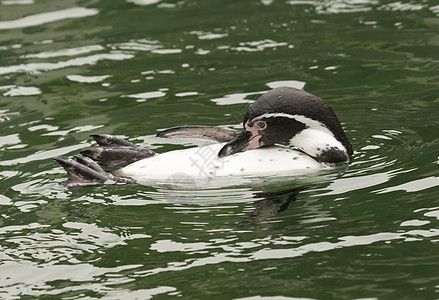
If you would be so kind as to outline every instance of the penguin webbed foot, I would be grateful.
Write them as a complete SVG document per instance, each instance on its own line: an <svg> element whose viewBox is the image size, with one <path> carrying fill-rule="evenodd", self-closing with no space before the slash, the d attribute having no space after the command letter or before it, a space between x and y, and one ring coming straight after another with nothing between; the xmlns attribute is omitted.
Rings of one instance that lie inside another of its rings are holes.
<svg viewBox="0 0 439 300"><path fill-rule="evenodd" d="M81 155L74 155L74 159L63 156L53 157L66 171L68 175L68 179L62 184L67 187L90 186L96 185L120 183L133 183L133 179L115 176L104 170L96 161L104 165L111 167L123 167L136 161L156 155L154 151L140 147L130 142L120 138L106 134L96 134L91 136L98 144L99 146L81 151Z"/></svg>
<svg viewBox="0 0 439 300"><path fill-rule="evenodd" d="M77 160L67 157L63 156L58 156L53 158L67 171L68 178L62 185L68 187L91 186L104 184L121 183L131 183L134 181L132 179L115 176L109 173L104 170L95 162L91 159L83 156L76 155L73 157Z"/></svg>
<svg viewBox="0 0 439 300"><path fill-rule="evenodd" d="M120 147L141 148L136 145L130 142L118 137L107 134L93 134L89 136L92 137L100 146L107 147L116 148Z"/></svg>
<svg viewBox="0 0 439 300"><path fill-rule="evenodd" d="M130 142L117 137L106 134L96 134L91 136L98 144L99 146L81 151L80 153L84 156L88 157L95 161L97 161L106 166L120 168L142 159L151 157L157 155L154 151L140 147Z"/></svg>

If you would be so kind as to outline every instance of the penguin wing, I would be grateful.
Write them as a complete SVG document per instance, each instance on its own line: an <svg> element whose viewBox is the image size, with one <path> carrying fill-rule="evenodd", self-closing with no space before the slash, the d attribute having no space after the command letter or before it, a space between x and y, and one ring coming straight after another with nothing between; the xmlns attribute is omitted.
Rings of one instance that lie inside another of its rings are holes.
<svg viewBox="0 0 439 300"><path fill-rule="evenodd" d="M220 142L228 142L237 136L242 130L237 130L223 127L211 126L186 125L187 126L179 126L166 129L160 132L156 135L157 137L168 138L191 138L207 140L215 141Z"/></svg>

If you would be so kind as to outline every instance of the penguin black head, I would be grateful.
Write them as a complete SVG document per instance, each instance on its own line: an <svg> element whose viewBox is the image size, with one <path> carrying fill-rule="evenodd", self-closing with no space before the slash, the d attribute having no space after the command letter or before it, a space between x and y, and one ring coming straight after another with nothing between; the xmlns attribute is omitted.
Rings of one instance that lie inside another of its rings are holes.
<svg viewBox="0 0 439 300"><path fill-rule="evenodd" d="M244 129L240 134L221 149L218 155L221 157L234 154L238 152L281 143L287 143L295 147L322 162L333 163L346 162L354 150L341 126L338 118L330 106L319 97L298 89L287 87L278 87L264 94L250 106L243 120Z"/></svg>

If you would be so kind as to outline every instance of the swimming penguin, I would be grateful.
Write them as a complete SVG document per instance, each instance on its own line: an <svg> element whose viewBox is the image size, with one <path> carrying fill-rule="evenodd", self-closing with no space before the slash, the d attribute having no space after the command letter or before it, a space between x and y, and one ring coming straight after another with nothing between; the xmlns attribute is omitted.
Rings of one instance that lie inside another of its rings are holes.
<svg viewBox="0 0 439 300"><path fill-rule="evenodd" d="M340 165L346 165L353 152L353 148L332 108L318 97L299 89L288 87L279 87L267 92L251 104L243 120L243 130L237 130L223 127L203 126L184 126L171 128L158 133L157 136L166 138L181 137L206 139L214 142L203 146L166 152L159 154L151 150L142 148L130 142L111 135L91 135L100 146L82 151L75 159L61 156L53 158L67 171L69 179L63 184L68 187L104 184L109 183L128 183L133 182L145 185L161 184L176 176L195 182L229 181L235 178L245 178L249 180L259 177L281 176L292 177L317 171L330 169ZM120 168L111 173L107 172L98 165L96 161L107 166Z"/></svg>

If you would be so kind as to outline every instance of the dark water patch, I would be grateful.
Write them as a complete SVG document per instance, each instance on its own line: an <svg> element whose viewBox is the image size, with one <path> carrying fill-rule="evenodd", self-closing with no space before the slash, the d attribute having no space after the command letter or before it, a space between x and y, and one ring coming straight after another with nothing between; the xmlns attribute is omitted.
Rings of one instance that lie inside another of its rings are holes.
<svg viewBox="0 0 439 300"><path fill-rule="evenodd" d="M439 10L434 2L410 3L371 1L230 1L219 4L215 1L102 1L68 2L2 1L0 28L0 281L0 297L144 298L181 297L244 298L248 297L357 298L437 297L438 278L434 273L438 238L438 139L437 30ZM65 173L51 157L75 154L91 145L90 134L113 133L159 152L195 145L194 141L163 141L153 137L157 130L185 124L220 125L239 125L249 104L265 91L280 84L302 88L327 100L338 114L355 149L352 163L344 173L281 195L262 194L263 189L243 186L224 189L175 189L129 185L92 187L68 190L58 185L65 180Z"/></svg>

